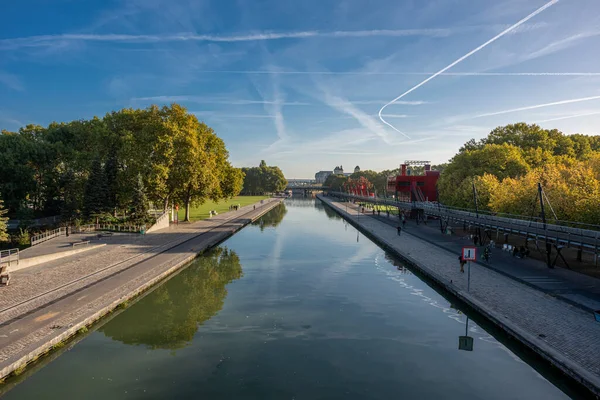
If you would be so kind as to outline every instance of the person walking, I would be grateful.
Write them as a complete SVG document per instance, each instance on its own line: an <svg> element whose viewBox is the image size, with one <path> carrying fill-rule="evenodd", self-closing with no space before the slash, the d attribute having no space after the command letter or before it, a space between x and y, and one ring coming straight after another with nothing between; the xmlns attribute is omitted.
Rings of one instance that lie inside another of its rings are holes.
<svg viewBox="0 0 600 400"><path fill-rule="evenodd" d="M485 247L483 254L483 257L486 262L489 262L490 255L490 251L489 247Z"/></svg>
<svg viewBox="0 0 600 400"><path fill-rule="evenodd" d="M402 229L400 225L398 225L397 228L397 233L399 237L401 234Z"/></svg>
<svg viewBox="0 0 600 400"><path fill-rule="evenodd" d="M402 222L402 226L405 227L406 223L406 218L404 214L403 213L401 218Z"/></svg>
<svg viewBox="0 0 600 400"><path fill-rule="evenodd" d="M460 264L460 272L463 273L464 273L464 266L466 263L466 262L463 258L462 254L458 257Z"/></svg>

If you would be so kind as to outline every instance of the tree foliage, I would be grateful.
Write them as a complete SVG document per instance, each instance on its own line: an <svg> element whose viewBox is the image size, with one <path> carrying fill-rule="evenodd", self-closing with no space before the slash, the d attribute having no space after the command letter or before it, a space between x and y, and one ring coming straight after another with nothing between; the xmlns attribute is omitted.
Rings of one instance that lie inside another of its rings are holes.
<svg viewBox="0 0 600 400"><path fill-rule="evenodd" d="M225 145L212 129L177 104L163 107L151 106L146 109L124 109L108 113L104 117L61 123L54 122L46 127L28 125L17 132L2 131L0 138L0 192L10 214L15 215L23 210L31 210L36 217L60 215L67 221L83 216L87 218L100 214L126 214L133 209L141 209L133 203L140 200L140 176L147 201L166 207L172 202L181 202L187 205L202 202L206 199L217 200L238 195L241 189L242 172L230 165Z"/></svg>
<svg viewBox="0 0 600 400"><path fill-rule="evenodd" d="M461 207L474 208L473 184L477 190L479 208L496 212L539 216L540 204L536 201L538 181L542 185L551 206L546 212L549 216L553 210L559 219L579 221L600 224L600 136L590 136L578 134L566 135L555 129L547 130L535 125L517 123L493 129L487 137L477 141L473 139L467 142L453 158L443 172L438 183L441 201L446 204Z"/></svg>
<svg viewBox="0 0 600 400"><path fill-rule="evenodd" d="M264 160L261 161L258 167L242 168L242 170L244 177L242 193L246 195L261 195L267 193L272 193L284 190L287 185L287 181L283 173L279 167L273 166L268 166Z"/></svg>

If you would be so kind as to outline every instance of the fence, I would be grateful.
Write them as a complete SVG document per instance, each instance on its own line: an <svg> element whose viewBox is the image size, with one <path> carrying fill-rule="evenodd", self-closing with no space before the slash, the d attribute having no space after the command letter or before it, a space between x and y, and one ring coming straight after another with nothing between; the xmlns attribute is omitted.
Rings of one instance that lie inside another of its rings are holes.
<svg viewBox="0 0 600 400"><path fill-rule="evenodd" d="M0 266L4 264L8 264L9 267L11 264L16 262L18 265L19 259L19 250L20 249L16 248L15 249L1 250L0 253Z"/></svg>
<svg viewBox="0 0 600 400"><path fill-rule="evenodd" d="M90 224L88 225L83 225L76 227L70 228L70 232L75 233L81 233L99 231L126 232L136 232L138 233L145 229L145 225L134 225L112 224Z"/></svg>
<svg viewBox="0 0 600 400"><path fill-rule="evenodd" d="M66 228L62 227L60 228L49 231L44 232L40 234L32 236L31 239L31 246L34 246L56 237L66 235Z"/></svg>

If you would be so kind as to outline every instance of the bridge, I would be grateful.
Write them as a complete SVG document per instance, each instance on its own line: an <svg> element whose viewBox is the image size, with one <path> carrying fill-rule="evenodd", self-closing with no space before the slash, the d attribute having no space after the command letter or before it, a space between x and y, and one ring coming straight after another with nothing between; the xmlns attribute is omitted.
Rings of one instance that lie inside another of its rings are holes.
<svg viewBox="0 0 600 400"><path fill-rule="evenodd" d="M288 179L287 182L287 188L289 189L298 187L313 186L317 186L316 180L314 179Z"/></svg>
<svg viewBox="0 0 600 400"><path fill-rule="evenodd" d="M288 179L287 182L286 190L304 190L308 191L317 190L323 190L322 184L317 184L315 179Z"/></svg>
<svg viewBox="0 0 600 400"><path fill-rule="evenodd" d="M600 253L600 226L590 225L567 221L561 221L557 224L552 224L541 222L537 219L532 220L520 219L516 216L500 216L482 212L476 212L454 208L431 202L404 202L393 200L360 196L339 192L329 192L330 195L340 198L353 199L358 201L390 206L406 210L416 211L417 218L429 216L439 219L441 229L445 232L449 227L450 222L468 227L475 227L479 232L478 236L483 240L491 240L494 233L498 241L501 233L506 240L509 234L520 236L525 239L525 247L532 241L537 249L546 253L548 267L554 267L559 256L567 266L569 265L560 252L564 247L577 249L577 260L581 260L582 252L593 254L596 267L597 266ZM538 242L543 242L545 249L540 250ZM555 260L551 261L552 250L555 249Z"/></svg>

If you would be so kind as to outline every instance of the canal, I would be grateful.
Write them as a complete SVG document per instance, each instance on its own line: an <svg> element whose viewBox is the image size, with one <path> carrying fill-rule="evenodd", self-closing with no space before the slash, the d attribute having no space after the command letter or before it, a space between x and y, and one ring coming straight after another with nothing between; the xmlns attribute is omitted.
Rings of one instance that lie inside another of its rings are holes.
<svg viewBox="0 0 600 400"><path fill-rule="evenodd" d="M528 358L503 346L504 339L488 326L483 327L468 319L462 310L316 200L293 198L203 256L126 309L98 325L82 339L65 347L59 356L48 358L18 377L8 381L4 386L5 399L61 398L66 399L464 399L570 399L557 377L527 363ZM472 351L459 350L459 336L473 337Z"/></svg>

